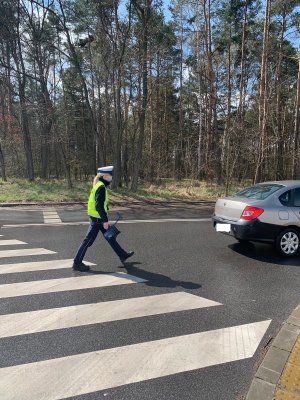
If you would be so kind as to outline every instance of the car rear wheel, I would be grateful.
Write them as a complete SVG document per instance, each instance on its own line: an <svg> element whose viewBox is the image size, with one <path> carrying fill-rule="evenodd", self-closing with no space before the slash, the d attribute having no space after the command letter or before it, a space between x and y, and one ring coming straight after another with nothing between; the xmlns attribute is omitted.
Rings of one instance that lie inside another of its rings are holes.
<svg viewBox="0 0 300 400"><path fill-rule="evenodd" d="M298 231L292 228L288 228L281 232L277 238L276 243L276 247L280 254L286 257L291 257L295 255L299 252L300 240L300 236Z"/></svg>

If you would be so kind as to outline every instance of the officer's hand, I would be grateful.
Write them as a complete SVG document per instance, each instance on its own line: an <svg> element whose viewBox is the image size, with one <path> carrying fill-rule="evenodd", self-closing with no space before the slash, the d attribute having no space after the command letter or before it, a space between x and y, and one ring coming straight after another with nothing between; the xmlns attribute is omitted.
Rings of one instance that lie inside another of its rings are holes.
<svg viewBox="0 0 300 400"><path fill-rule="evenodd" d="M108 222L105 222L104 221L103 226L106 231L109 227L109 223Z"/></svg>

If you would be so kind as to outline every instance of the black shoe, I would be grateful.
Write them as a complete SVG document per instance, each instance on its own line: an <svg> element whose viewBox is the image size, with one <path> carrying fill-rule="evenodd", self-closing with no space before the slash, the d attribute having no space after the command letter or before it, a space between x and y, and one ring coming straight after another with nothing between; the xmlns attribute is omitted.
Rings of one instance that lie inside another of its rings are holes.
<svg viewBox="0 0 300 400"><path fill-rule="evenodd" d="M127 253L122 257L120 257L121 262L124 262L129 258L134 255L134 251L130 251Z"/></svg>
<svg viewBox="0 0 300 400"><path fill-rule="evenodd" d="M72 266L73 270L74 270L83 272L91 270L89 269L91 268L82 262L79 264L77 264L73 263L73 268Z"/></svg>

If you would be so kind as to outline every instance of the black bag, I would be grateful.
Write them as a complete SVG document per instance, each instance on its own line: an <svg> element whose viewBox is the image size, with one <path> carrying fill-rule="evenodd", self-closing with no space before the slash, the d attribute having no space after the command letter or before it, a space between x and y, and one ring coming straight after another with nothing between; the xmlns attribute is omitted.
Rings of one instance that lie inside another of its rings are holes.
<svg viewBox="0 0 300 400"><path fill-rule="evenodd" d="M117 223L122 217L120 213L117 213L117 219L114 225L109 226L109 228L105 231L104 236L106 240L110 240L116 238L118 234L120 234L121 233L116 226Z"/></svg>
<svg viewBox="0 0 300 400"><path fill-rule="evenodd" d="M106 240L110 240L114 238L116 238L116 237L120 232L116 226L114 225L113 225L109 227L104 234L104 236Z"/></svg>

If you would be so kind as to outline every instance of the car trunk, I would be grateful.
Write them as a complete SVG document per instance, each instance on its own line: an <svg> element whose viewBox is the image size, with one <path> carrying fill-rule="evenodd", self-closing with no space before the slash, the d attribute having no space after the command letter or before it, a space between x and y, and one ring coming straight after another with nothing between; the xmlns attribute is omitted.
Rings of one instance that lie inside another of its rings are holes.
<svg viewBox="0 0 300 400"><path fill-rule="evenodd" d="M217 200L215 207L215 216L220 218L234 221L238 221L244 209L247 205L256 206L261 202L257 200L253 200L242 198L228 197L226 198L221 198Z"/></svg>

